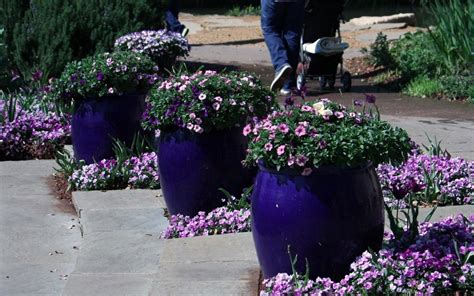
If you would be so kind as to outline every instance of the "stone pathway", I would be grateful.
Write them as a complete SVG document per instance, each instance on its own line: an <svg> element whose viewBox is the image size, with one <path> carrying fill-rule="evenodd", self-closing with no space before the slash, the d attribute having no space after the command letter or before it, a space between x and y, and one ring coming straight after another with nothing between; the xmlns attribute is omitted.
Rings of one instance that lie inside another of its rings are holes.
<svg viewBox="0 0 474 296"><path fill-rule="evenodd" d="M77 216L69 212L65 212L53 195L48 187L46 178L53 173L54 161L34 161L0 162L0 295L61 295L71 272L74 268L80 245L82 241Z"/></svg>

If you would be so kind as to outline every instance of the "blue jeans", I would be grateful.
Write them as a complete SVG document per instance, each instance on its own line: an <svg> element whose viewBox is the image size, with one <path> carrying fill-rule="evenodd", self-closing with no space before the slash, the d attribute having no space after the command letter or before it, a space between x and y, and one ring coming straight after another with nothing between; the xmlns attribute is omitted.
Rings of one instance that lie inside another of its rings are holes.
<svg viewBox="0 0 474 296"><path fill-rule="evenodd" d="M268 48L275 71L279 71L285 64L289 64L295 71L297 67L300 47L300 39L302 31L304 16L304 0L297 0L290 2L275 2L275 0L261 0L261 25L265 41ZM292 78L285 82L284 88L288 89L296 85L296 78L293 72Z"/></svg>
<svg viewBox="0 0 474 296"><path fill-rule="evenodd" d="M179 33L181 33L185 27L184 25L179 22L178 16L180 8L180 0L168 0L168 4L167 9L165 12L165 19L166 25L168 30Z"/></svg>

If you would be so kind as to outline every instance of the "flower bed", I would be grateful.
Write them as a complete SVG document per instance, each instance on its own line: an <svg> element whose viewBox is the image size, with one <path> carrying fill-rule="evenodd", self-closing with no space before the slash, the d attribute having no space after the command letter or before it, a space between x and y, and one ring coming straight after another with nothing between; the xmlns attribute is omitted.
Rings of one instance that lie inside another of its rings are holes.
<svg viewBox="0 0 474 296"><path fill-rule="evenodd" d="M55 153L58 148L64 145L70 136L71 130L68 117L61 117L54 113L46 113L39 110L29 112L21 111L15 115L14 119L10 121L6 115L0 129L0 160L46 159L54 158Z"/></svg>
<svg viewBox="0 0 474 296"><path fill-rule="evenodd" d="M445 156L435 156L423 154L413 154L405 163L400 166L394 166L390 164L383 164L378 166L377 170L386 201L392 203L404 199L410 193L416 193L415 198L423 204L428 205L450 205L473 204L474 186L472 183L474 176L474 162L465 160L460 158L452 158Z"/></svg>
<svg viewBox="0 0 474 296"><path fill-rule="evenodd" d="M155 189L160 188L158 170L158 161L155 152L144 153L139 156L134 156L122 162L114 159L103 160L97 163L81 166L75 170L68 178L70 189L87 191L92 190L106 190L130 188L133 189Z"/></svg>
<svg viewBox="0 0 474 296"><path fill-rule="evenodd" d="M351 272L339 282L334 282L328 278L319 278L311 280L302 275L280 274L264 281L261 295L345 295L349 294L376 295L414 294L418 295L441 294L454 294L458 291L474 291L474 266L472 262L472 256L474 249L474 217L467 218L460 215L453 218L448 218L438 223L424 223L419 226L419 235L414 243L407 246L402 244L389 235L386 239L384 248L376 254L366 252L351 265Z"/></svg>
<svg viewBox="0 0 474 296"><path fill-rule="evenodd" d="M146 30L144 31L136 32L127 34L117 39L114 46L116 50L127 50L144 54L158 62L162 59L169 59L173 60L177 57L186 57L189 53L189 45L187 39L185 38L179 33L166 30L159 30L155 31L151 30Z"/></svg>

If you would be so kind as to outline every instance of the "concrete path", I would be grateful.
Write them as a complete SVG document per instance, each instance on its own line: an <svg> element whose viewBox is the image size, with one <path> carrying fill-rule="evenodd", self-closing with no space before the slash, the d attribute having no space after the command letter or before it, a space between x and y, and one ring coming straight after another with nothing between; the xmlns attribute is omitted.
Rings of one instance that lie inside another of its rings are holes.
<svg viewBox="0 0 474 296"><path fill-rule="evenodd" d="M0 295L61 295L71 272L74 268L81 241L80 229L77 216L70 212L66 212L52 194L47 184L47 177L53 173L54 161L36 161L0 162Z"/></svg>

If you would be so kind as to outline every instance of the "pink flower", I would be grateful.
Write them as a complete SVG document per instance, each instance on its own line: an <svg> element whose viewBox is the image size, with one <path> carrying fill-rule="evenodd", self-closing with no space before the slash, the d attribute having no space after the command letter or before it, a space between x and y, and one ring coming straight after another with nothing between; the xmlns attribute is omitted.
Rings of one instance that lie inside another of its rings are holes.
<svg viewBox="0 0 474 296"><path fill-rule="evenodd" d="M290 157L289 157L287 162L288 166L292 167L291 166L295 163L295 157L290 155Z"/></svg>
<svg viewBox="0 0 474 296"><path fill-rule="evenodd" d="M248 124L244 127L243 131L243 135L246 136L252 131L251 125L249 124Z"/></svg>
<svg viewBox="0 0 474 296"><path fill-rule="evenodd" d="M287 125L283 123L281 123L278 127L278 128L281 132L285 134L288 133L289 129Z"/></svg>
<svg viewBox="0 0 474 296"><path fill-rule="evenodd" d="M330 116L328 115L324 115L322 116L325 121L329 121L330 120Z"/></svg>
<svg viewBox="0 0 474 296"><path fill-rule="evenodd" d="M283 145L280 145L277 149L277 155L281 155L285 153L285 147L287 146Z"/></svg>
<svg viewBox="0 0 474 296"><path fill-rule="evenodd" d="M198 98L200 98L198 99L202 101L206 99L207 95L205 93L201 93Z"/></svg>
<svg viewBox="0 0 474 296"><path fill-rule="evenodd" d="M213 99L218 102L222 102L223 99L221 98L223 97L217 96Z"/></svg>
<svg viewBox="0 0 474 296"><path fill-rule="evenodd" d="M198 133L202 133L203 131L202 127L198 126L200 125L195 125L194 127L194 131Z"/></svg>
<svg viewBox="0 0 474 296"><path fill-rule="evenodd" d="M309 112L313 111L313 108L309 106L305 105L304 104L301 108L302 111Z"/></svg>
<svg viewBox="0 0 474 296"><path fill-rule="evenodd" d="M334 113L335 115L338 119L342 119L344 117L344 113L339 111L337 111Z"/></svg>
<svg viewBox="0 0 474 296"><path fill-rule="evenodd" d="M306 128L304 126L300 125L296 128L295 133L295 134L299 137L306 135Z"/></svg>
<svg viewBox="0 0 474 296"><path fill-rule="evenodd" d="M352 112L351 113L350 111L349 116L352 118L356 116L356 113Z"/></svg>
<svg viewBox="0 0 474 296"><path fill-rule="evenodd" d="M273 147L274 146L270 143L266 143L264 146L264 149L267 151L271 151Z"/></svg>
<svg viewBox="0 0 474 296"><path fill-rule="evenodd" d="M216 102L212 104L213 109L217 111L218 110L220 109L220 104L217 102Z"/></svg>
<svg viewBox="0 0 474 296"><path fill-rule="evenodd" d="M195 113L190 113L189 115L190 119L195 119L196 117Z"/></svg>
<svg viewBox="0 0 474 296"><path fill-rule="evenodd" d="M187 123L186 127L190 130L193 130L194 126L192 123Z"/></svg>
<svg viewBox="0 0 474 296"><path fill-rule="evenodd" d="M234 99L230 99L229 101L231 105L235 106L237 104L235 100Z"/></svg>
<svg viewBox="0 0 474 296"><path fill-rule="evenodd" d="M308 158L307 157L303 155L300 155L296 157L296 164L301 167L305 165L308 160Z"/></svg>
<svg viewBox="0 0 474 296"><path fill-rule="evenodd" d="M202 125L202 121L201 118L196 118L195 120L196 124L200 125L201 123Z"/></svg>
<svg viewBox="0 0 474 296"><path fill-rule="evenodd" d="M303 176L307 176L311 174L312 173L312 169L310 168L305 168L302 173Z"/></svg>
<svg viewBox="0 0 474 296"><path fill-rule="evenodd" d="M110 94L113 94L114 92L114 90L111 86L108 90L109 95Z"/></svg>

